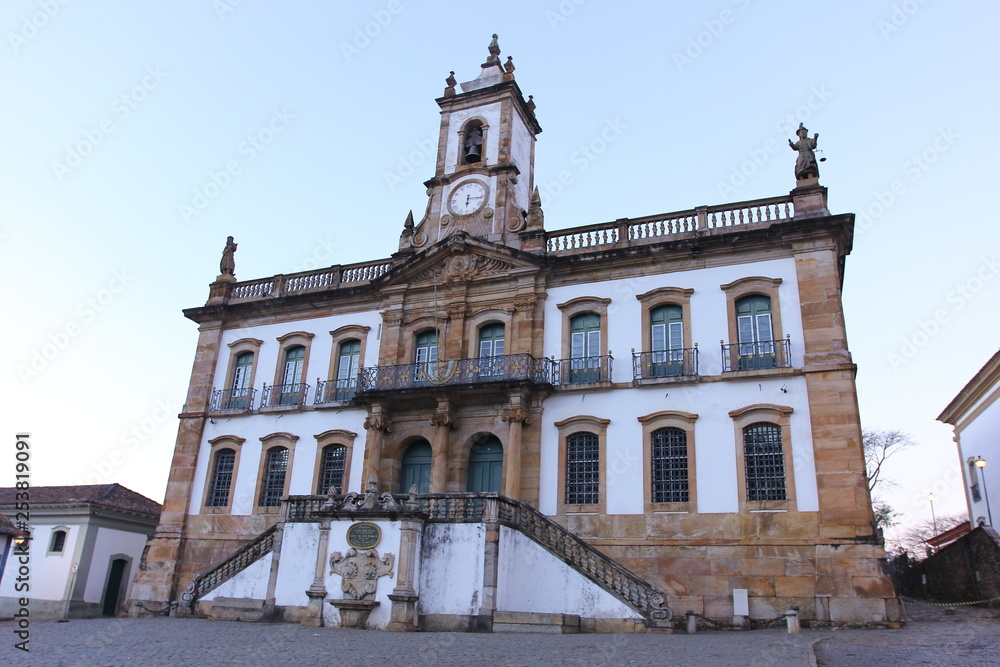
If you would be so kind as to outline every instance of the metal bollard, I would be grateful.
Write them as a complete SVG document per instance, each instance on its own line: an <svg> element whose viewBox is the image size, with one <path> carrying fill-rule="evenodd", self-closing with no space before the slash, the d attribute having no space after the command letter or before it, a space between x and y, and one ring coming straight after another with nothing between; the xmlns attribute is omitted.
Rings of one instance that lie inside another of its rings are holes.
<svg viewBox="0 0 1000 667"><path fill-rule="evenodd" d="M791 607L786 613L787 632L790 634L798 634L800 631L800 624L798 616L798 611L796 607Z"/></svg>
<svg viewBox="0 0 1000 667"><path fill-rule="evenodd" d="M686 630L687 634L695 634L697 630L696 615L693 610L688 610L686 613Z"/></svg>

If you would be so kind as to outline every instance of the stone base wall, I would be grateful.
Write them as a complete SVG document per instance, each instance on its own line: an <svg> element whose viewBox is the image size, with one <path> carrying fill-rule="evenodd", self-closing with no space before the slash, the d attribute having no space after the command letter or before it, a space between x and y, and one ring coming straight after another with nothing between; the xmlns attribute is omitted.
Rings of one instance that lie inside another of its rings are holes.
<svg viewBox="0 0 1000 667"><path fill-rule="evenodd" d="M905 575L903 585L905 594L921 598L952 602L967 602L1000 597L1000 535L990 527L980 526L928 558L915 564ZM994 601L990 606L999 607L1000 602Z"/></svg>

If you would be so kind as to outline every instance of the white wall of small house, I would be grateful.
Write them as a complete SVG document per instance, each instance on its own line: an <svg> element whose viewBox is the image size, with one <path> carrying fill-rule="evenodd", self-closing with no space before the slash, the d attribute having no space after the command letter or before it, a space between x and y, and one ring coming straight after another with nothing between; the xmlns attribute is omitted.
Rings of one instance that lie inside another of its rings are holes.
<svg viewBox="0 0 1000 667"><path fill-rule="evenodd" d="M78 543L81 536L81 526L67 523L52 525L31 525L32 539L29 552L30 577L29 581L30 589L26 594L15 590L16 581L20 564L18 554L12 550L8 557L4 574L0 583L0 597L9 598L28 597L34 600L64 600ZM63 552L49 555L48 550L51 543L53 530L57 528L68 529Z"/></svg>
<svg viewBox="0 0 1000 667"><path fill-rule="evenodd" d="M132 559L127 571L129 580L123 582L123 594L127 591L127 587L136 574L147 538L147 533L130 532L104 527L96 528L97 536L94 546L84 594L84 602L101 603L107 583L110 564L114 556L125 554Z"/></svg>
<svg viewBox="0 0 1000 667"><path fill-rule="evenodd" d="M1000 401L996 392L1000 390L1000 386L993 387L993 393L987 395L969 409L969 413L979 410L983 411L972 420L958 433L962 455L962 464L965 468L968 483L966 489L970 510L970 519L975 526L981 516L989 524L988 495L990 508L994 505L1000 507L1000 427ZM969 466L968 459L980 457L988 462L984 470ZM980 501L974 501L969 487L977 481L980 485ZM993 515L995 521L1000 521L1000 508L997 514Z"/></svg>

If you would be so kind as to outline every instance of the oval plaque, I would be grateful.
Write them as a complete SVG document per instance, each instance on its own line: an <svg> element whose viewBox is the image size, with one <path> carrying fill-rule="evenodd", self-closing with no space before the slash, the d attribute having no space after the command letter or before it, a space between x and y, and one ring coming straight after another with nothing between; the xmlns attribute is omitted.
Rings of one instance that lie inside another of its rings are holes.
<svg viewBox="0 0 1000 667"><path fill-rule="evenodd" d="M359 549L368 549L376 547L379 543L381 539L381 530L376 524L364 522L353 524L348 528L346 536L349 546Z"/></svg>

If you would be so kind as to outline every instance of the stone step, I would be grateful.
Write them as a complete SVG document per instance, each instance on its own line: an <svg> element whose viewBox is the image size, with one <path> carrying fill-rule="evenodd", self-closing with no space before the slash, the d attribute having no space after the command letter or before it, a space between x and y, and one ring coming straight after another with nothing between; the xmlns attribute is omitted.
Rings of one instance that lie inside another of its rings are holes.
<svg viewBox="0 0 1000 667"><path fill-rule="evenodd" d="M575 634L580 632L580 616L573 614L496 611L493 615L493 632L520 632L566 634Z"/></svg>
<svg viewBox="0 0 1000 667"><path fill-rule="evenodd" d="M245 621L258 622L262 620L265 600L259 599L216 597L212 602L212 606L209 615L213 620Z"/></svg>

